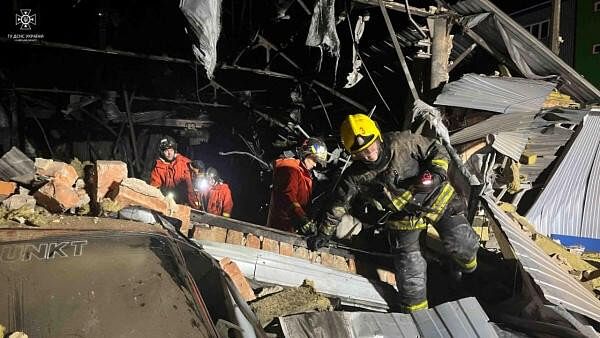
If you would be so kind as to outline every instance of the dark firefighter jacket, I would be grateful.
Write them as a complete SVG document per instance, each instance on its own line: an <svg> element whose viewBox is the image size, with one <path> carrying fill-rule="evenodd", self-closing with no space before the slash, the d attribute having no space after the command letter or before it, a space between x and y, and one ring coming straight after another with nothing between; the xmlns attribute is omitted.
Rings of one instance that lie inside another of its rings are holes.
<svg viewBox="0 0 600 338"><path fill-rule="evenodd" d="M187 204L193 207L198 207L198 200L194 191L189 166L190 159L180 154L177 154L174 160L170 163L158 158L151 173L150 181L150 185L159 188L164 194L173 193L175 201L180 204Z"/></svg>
<svg viewBox="0 0 600 338"><path fill-rule="evenodd" d="M275 161L273 180L273 187L272 191L267 226L291 232L294 232L294 223L306 217L306 212L310 205L310 201L312 190L312 177L310 171L304 167L299 159L293 158L282 158Z"/></svg>
<svg viewBox="0 0 600 338"><path fill-rule="evenodd" d="M206 212L213 214L228 217L230 217L233 207L233 203L231 191L229 187L226 183L216 183L205 195L204 193L202 197Z"/></svg>
<svg viewBox="0 0 600 338"><path fill-rule="evenodd" d="M439 217L454 194L454 189L446 182L442 183L437 189L429 194L428 201L433 201L428 209L438 211L433 213L424 213L418 217L408 216L402 212L408 204L414 202L413 187L416 178L425 170L430 170L442 174L445 180L449 157L443 146L435 140L405 131L387 133L383 135L383 143L380 156L377 161L373 163L355 162L346 170L335 192L331 208L326 213L320 232L330 236L334 233L344 214L348 213L354 198L358 196L363 199L371 199L377 202L383 209L394 212L385 223L386 227L398 230L413 230L426 227L427 222L435 222Z"/></svg>

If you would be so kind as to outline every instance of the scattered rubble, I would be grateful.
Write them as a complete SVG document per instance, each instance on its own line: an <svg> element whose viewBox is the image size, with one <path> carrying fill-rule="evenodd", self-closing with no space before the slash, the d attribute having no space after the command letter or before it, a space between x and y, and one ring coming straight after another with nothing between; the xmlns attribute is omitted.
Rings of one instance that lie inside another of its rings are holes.
<svg viewBox="0 0 600 338"><path fill-rule="evenodd" d="M333 307L329 299L319 294L315 291L312 281L305 280L303 284L299 287L287 289L283 291L276 293L255 301L250 304L252 310L256 313L260 323L264 326L268 325L273 319L283 316L312 311L321 311L332 310Z"/></svg>

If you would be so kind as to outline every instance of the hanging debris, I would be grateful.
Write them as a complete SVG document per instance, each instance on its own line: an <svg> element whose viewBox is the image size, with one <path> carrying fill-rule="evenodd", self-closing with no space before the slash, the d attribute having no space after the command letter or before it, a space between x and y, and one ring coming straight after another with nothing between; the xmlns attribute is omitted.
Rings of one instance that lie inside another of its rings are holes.
<svg viewBox="0 0 600 338"><path fill-rule="evenodd" d="M318 71L320 71L323 55L323 50L327 51L329 55L336 58L336 73L337 71L337 65L340 55L340 41L335 28L336 23L335 16L335 0L320 0L315 3L315 5L306 42L306 46L317 47L321 50L321 56L319 62Z"/></svg>
<svg viewBox="0 0 600 338"><path fill-rule="evenodd" d="M193 53L201 64L205 67L207 76L209 79L213 78L213 74L217 60L217 42L220 35L221 27L221 0L208 0L204 1L198 0L181 0L179 6L182 12L188 21L197 39L197 45L193 44Z"/></svg>

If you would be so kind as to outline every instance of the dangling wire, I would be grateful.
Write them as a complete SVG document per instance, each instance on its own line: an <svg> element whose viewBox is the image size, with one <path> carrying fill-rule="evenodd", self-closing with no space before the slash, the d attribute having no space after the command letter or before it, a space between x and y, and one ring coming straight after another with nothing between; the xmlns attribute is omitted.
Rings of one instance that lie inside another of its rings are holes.
<svg viewBox="0 0 600 338"><path fill-rule="evenodd" d="M367 75L378 95L388 111L388 112L392 112L389 106L383 97L378 87L374 81L368 69L364 59L360 51L357 43L354 36L354 30L350 21L349 12L346 3L346 20L347 20L353 45L357 52L358 56L360 59Z"/></svg>

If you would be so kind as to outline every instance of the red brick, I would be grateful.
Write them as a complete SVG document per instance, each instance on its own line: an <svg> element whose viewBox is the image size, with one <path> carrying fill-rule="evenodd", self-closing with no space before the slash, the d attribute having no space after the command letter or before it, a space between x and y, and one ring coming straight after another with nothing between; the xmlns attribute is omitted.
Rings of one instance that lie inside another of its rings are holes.
<svg viewBox="0 0 600 338"><path fill-rule="evenodd" d="M395 273L392 272L384 269L378 268L377 269L377 273L381 281L387 283L391 285L395 285L396 284Z"/></svg>
<svg viewBox="0 0 600 338"><path fill-rule="evenodd" d="M17 184L13 182L9 182L3 181L0 180L0 196L9 196L15 193L17 186Z"/></svg>
<svg viewBox="0 0 600 338"><path fill-rule="evenodd" d="M219 262L222 268L230 277L240 293L244 299L244 300L249 301L256 299L256 297L253 291L248 282L235 262L231 261L229 257L223 257Z"/></svg>
<svg viewBox="0 0 600 338"><path fill-rule="evenodd" d="M170 216L178 219L182 222L181 226L180 231L182 234L187 235L190 229L190 223L191 207L185 205L177 204L175 210L175 212Z"/></svg>
<svg viewBox="0 0 600 338"><path fill-rule="evenodd" d="M348 264L349 272L353 273L357 273L356 268L355 260L353 258L349 258L348 260Z"/></svg>
<svg viewBox="0 0 600 338"><path fill-rule="evenodd" d="M262 250L269 251L275 253L279 253L279 243L276 241L268 238L264 238L262 242Z"/></svg>
<svg viewBox="0 0 600 338"><path fill-rule="evenodd" d="M279 245L279 252L281 255L288 256L293 256L294 250L292 245L288 243L282 242L280 242Z"/></svg>
<svg viewBox="0 0 600 338"><path fill-rule="evenodd" d="M38 204L43 207L52 212L62 212L71 208L80 206L80 197L73 188L61 184L52 180L47 183L38 190L34 195Z"/></svg>
<svg viewBox="0 0 600 338"><path fill-rule="evenodd" d="M96 201L100 202L102 198L106 197L108 190L116 189L121 182L126 178L127 178L128 172L126 163L119 161L108 161L100 160L96 162L94 177L94 180L96 197Z"/></svg>
<svg viewBox="0 0 600 338"><path fill-rule="evenodd" d="M322 252L321 251L320 257L321 255L321 264L330 267L335 267L334 262L334 255L328 253Z"/></svg>
<svg viewBox="0 0 600 338"><path fill-rule="evenodd" d="M228 230L227 233L226 239L226 243L238 245L242 245L243 243L244 238L244 234L241 232L233 230Z"/></svg>
<svg viewBox="0 0 600 338"><path fill-rule="evenodd" d="M227 229L216 227L211 227L195 226L193 232L193 238L199 240L206 240L216 242L224 243L226 239Z"/></svg>
<svg viewBox="0 0 600 338"><path fill-rule="evenodd" d="M349 268L345 258L341 256L334 256L334 267L339 270L342 271L348 272L349 270Z"/></svg>
<svg viewBox="0 0 600 338"><path fill-rule="evenodd" d="M50 160L41 159L37 158L35 163L36 165L36 174L54 178L55 183L67 186L72 187L78 177L76 170L70 165L62 162L58 162Z"/></svg>
<svg viewBox="0 0 600 338"><path fill-rule="evenodd" d="M260 238L254 235L249 233L246 237L246 241L245 244L248 248L249 247L257 249L260 249L261 245L261 241Z"/></svg>
<svg viewBox="0 0 600 338"><path fill-rule="evenodd" d="M322 262L322 258L320 254L320 252L314 251L309 251L309 259L312 263L321 264Z"/></svg>
<svg viewBox="0 0 600 338"><path fill-rule="evenodd" d="M168 205L166 199L158 189L149 185L138 179L132 178L124 179L118 187L116 197L114 197L114 201L118 203L121 207L132 206L139 206L154 210L169 216L168 209Z"/></svg>
<svg viewBox="0 0 600 338"><path fill-rule="evenodd" d="M294 249L293 256L299 258L308 260L309 258L309 250L303 247L295 246Z"/></svg>

